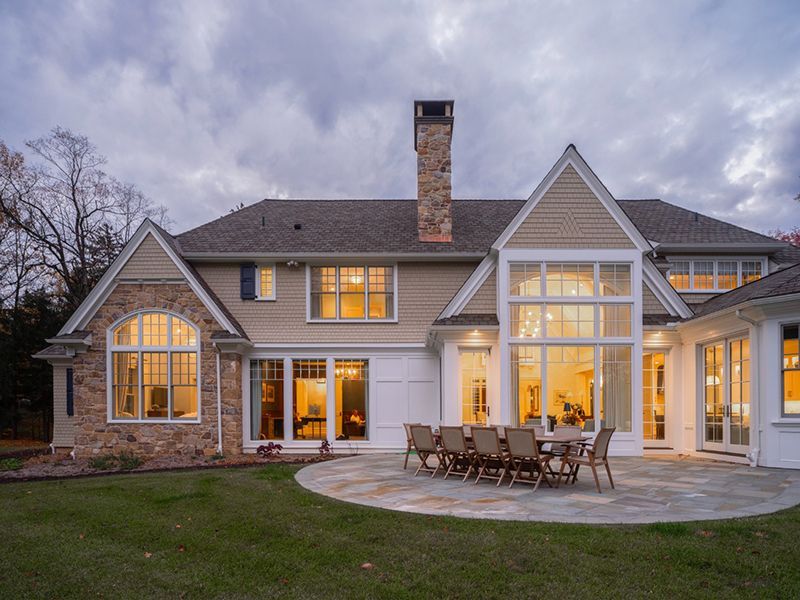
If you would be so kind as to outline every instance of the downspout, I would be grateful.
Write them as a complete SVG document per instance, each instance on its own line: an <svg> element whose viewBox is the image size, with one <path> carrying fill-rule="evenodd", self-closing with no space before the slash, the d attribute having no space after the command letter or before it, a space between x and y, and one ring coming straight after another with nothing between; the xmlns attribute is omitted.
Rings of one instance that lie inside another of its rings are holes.
<svg viewBox="0 0 800 600"><path fill-rule="evenodd" d="M760 450L762 431L760 420L760 385L759 380L760 364L760 358L758 350L758 321L744 315L741 309L734 311L737 318L747 323L751 326L750 345L751 369L751 390L755 391L751 400L751 407L754 402L759 409L755 411L751 411L751 426L753 422L753 413L756 417L755 430L757 433L757 445L748 452L747 457L752 467L758 466L758 458ZM757 363L754 368L752 357L755 357Z"/></svg>
<svg viewBox="0 0 800 600"><path fill-rule="evenodd" d="M217 403L217 420L218 430L217 439L218 437L217 453L221 455L223 451L222 436L222 419L221 396L221 352L218 346L215 343L215 347L217 351L216 356L216 381Z"/></svg>

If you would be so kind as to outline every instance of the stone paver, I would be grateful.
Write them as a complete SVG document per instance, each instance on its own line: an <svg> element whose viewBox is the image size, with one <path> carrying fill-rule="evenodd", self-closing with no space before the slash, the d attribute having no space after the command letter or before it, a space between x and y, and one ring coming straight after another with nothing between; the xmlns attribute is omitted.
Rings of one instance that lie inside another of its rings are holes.
<svg viewBox="0 0 800 600"><path fill-rule="evenodd" d="M407 471L402 468L403 456L395 454L374 454L351 457L306 466L296 474L297 481L309 490L344 501L403 512L505 520L619 524L720 519L764 514L800 504L800 471L758 468L683 457L611 458L611 467L617 489L611 490L604 473L600 475L603 494L596 494L590 471L582 471L576 485L563 485L559 490L542 485L534 494L530 485L518 484L511 488L484 481L476 485L471 480L463 484L460 477L452 477L445 481L441 474L433 479L424 474L414 477L416 458L412 456Z"/></svg>

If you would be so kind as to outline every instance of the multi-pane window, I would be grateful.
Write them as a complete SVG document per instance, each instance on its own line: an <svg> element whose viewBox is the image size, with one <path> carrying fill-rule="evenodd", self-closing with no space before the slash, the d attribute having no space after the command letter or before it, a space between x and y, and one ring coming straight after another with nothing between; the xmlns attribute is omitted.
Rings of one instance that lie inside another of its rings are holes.
<svg viewBox="0 0 800 600"><path fill-rule="evenodd" d="M546 293L548 297L594 296L594 263L546 263Z"/></svg>
<svg viewBox="0 0 800 600"><path fill-rule="evenodd" d="M759 260L727 260L679 260L670 262L669 281L675 289L682 291L690 291L707 292L726 291L759 279L763 276L763 263Z"/></svg>
<svg viewBox="0 0 800 600"><path fill-rule="evenodd" d="M542 305L538 304L527 305L525 304L515 304L510 306L510 317L511 331L510 335L513 337L529 337L536 338L543 337L543 332L541 328Z"/></svg>
<svg viewBox="0 0 800 600"><path fill-rule="evenodd" d="M631 360L631 346L602 346L600 350L601 365L600 414L605 427L615 427L620 432L628 432L632 431Z"/></svg>
<svg viewBox="0 0 800 600"><path fill-rule="evenodd" d="M800 325L785 325L782 330L782 355L783 404L782 413L786 416L800 416Z"/></svg>
<svg viewBox="0 0 800 600"><path fill-rule="evenodd" d="M678 261L670 263L669 277L669 281L675 289L683 290L690 289L690 262L686 261Z"/></svg>
<svg viewBox="0 0 800 600"><path fill-rule="evenodd" d="M160 420L198 420L198 401L199 397L198 370L199 346L196 329L187 321L177 316L156 312L144 312L131 317L113 329L111 333L111 419Z"/></svg>
<svg viewBox="0 0 800 600"><path fill-rule="evenodd" d="M487 374L487 352L468 352L464 351L460 355L462 403L462 424L472 424L485 425L487 420L487 402L486 398L487 386L486 382Z"/></svg>
<svg viewBox="0 0 800 600"><path fill-rule="evenodd" d="M546 334L548 338L564 337L568 338L579 337L594 337L594 304L547 304L545 310Z"/></svg>
<svg viewBox="0 0 800 600"><path fill-rule="evenodd" d="M631 337L631 305L625 304L609 304L600 306L600 337Z"/></svg>
<svg viewBox="0 0 800 600"><path fill-rule="evenodd" d="M257 269L258 277L258 299L263 300L275 300L275 269L274 265L265 265L260 267Z"/></svg>
<svg viewBox="0 0 800 600"><path fill-rule="evenodd" d="M606 264L604 263L599 265L599 284L601 296L631 296L631 266L628 264Z"/></svg>
<svg viewBox="0 0 800 600"><path fill-rule="evenodd" d="M515 296L541 296L541 263L512 263L509 265L510 271L510 295Z"/></svg>
<svg viewBox="0 0 800 600"><path fill-rule="evenodd" d="M251 414L250 424L252 440L261 440L284 439L285 434L284 397L284 361L280 359L250 360L250 392Z"/></svg>
<svg viewBox="0 0 800 600"><path fill-rule="evenodd" d="M385 266L372 267L360 266L342 266L338 267L310 267L310 316L312 320L382 320L394 318L394 268Z"/></svg>

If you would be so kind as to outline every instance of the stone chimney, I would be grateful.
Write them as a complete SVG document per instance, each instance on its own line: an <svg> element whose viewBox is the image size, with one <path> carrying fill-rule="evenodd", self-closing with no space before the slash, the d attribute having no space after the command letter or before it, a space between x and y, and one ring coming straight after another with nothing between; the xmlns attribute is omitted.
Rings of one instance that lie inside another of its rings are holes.
<svg viewBox="0 0 800 600"><path fill-rule="evenodd" d="M440 101L414 101L414 143L417 154L418 196L418 234L420 242L452 242L452 224L451 145L453 126L453 99Z"/></svg>

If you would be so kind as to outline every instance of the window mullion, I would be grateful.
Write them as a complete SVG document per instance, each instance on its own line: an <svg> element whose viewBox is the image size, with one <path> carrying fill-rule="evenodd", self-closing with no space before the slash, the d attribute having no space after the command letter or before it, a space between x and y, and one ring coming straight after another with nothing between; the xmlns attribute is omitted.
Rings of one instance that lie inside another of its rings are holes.
<svg viewBox="0 0 800 600"><path fill-rule="evenodd" d="M364 268L364 319L369 321L369 300L368 296L369 280L369 270L368 265L364 265L363 270Z"/></svg>
<svg viewBox="0 0 800 600"><path fill-rule="evenodd" d="M167 375L166 379L168 396L167 419L172 420L173 411L172 384L172 352L167 351Z"/></svg>
<svg viewBox="0 0 800 600"><path fill-rule="evenodd" d="M341 266L334 266L335 274L335 302L336 308L335 313L337 321L340 319L340 284Z"/></svg>

